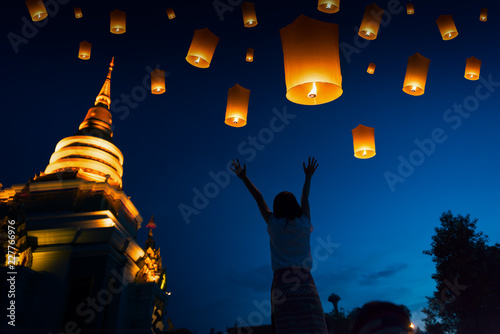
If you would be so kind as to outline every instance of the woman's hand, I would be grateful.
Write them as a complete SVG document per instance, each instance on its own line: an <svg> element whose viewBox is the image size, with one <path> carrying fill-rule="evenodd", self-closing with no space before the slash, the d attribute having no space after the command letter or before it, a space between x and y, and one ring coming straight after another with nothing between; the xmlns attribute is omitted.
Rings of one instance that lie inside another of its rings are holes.
<svg viewBox="0 0 500 334"><path fill-rule="evenodd" d="M241 179L245 178L246 176L246 164L244 164L243 169L240 164L239 159L235 159L237 160L232 160L232 166L234 167L230 167L233 172Z"/></svg>
<svg viewBox="0 0 500 334"><path fill-rule="evenodd" d="M305 172L306 177L312 177L316 169L319 165L316 160L314 156L311 161L311 157L309 157L307 167L303 161L304 174Z"/></svg>

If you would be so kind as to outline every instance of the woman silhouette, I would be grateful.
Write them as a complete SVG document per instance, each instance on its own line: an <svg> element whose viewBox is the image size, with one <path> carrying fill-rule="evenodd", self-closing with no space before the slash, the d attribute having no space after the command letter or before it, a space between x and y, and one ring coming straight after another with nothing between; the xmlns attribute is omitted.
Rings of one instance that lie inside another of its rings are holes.
<svg viewBox="0 0 500 334"><path fill-rule="evenodd" d="M312 228L310 217L310 209L308 201L311 179L318 165L316 159L309 157L307 166L303 163L305 177L300 206L293 194L285 191L280 193L275 197L273 205L273 212L270 211L261 193L250 181L246 174L246 165L241 167L239 160L232 161L232 169L243 182L254 198L265 221L270 238L270 244L272 268L274 273L271 291L271 304L273 333L282 334L326 334L327 330L321 303L315 284L310 272L312 265L312 260L310 244L310 235Z"/></svg>

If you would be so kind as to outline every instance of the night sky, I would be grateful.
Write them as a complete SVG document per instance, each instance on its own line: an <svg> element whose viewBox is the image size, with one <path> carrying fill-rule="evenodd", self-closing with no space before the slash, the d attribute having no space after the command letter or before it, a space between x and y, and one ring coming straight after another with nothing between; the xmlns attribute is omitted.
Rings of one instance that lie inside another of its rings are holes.
<svg viewBox="0 0 500 334"><path fill-rule="evenodd" d="M317 1L255 1L258 23L254 28L244 28L240 6L218 1L230 8L219 16L212 1L107 1L101 2L51 0L51 14L36 31L23 26L32 24L24 0L3 3L1 65L2 83L0 182L5 188L26 182L46 167L58 141L76 132L104 82L112 55L115 59L111 88L114 142L124 155L123 189L139 210L146 224L153 213L158 228L153 232L168 274L168 289L172 292L167 311L175 327L185 327L202 334L239 324L261 325L271 323L268 309L272 276L268 235L265 224L251 195L236 176L224 177L228 161L237 157L246 164L248 177L262 193L271 209L275 194L287 189L300 198L304 177L301 162L314 155L320 164L312 180L310 199L312 224L311 246L315 263L313 274L325 312L333 309L327 298L333 292L341 296L340 306L350 310L372 300L385 300L409 306L415 323L422 327L422 309L435 287L433 261L421 252L428 249L441 214L448 210L478 219L478 229L488 235L493 243L500 241L498 214L499 185L500 64L499 59L500 5L495 1L415 1L415 15L406 15L406 1L377 1L377 5L387 10L377 39L369 42L356 36L365 8L371 1L341 1L339 13L328 15L317 10ZM287 101L280 30L302 15L339 25L343 96L329 103L317 106L303 106ZM194 68L185 60L195 29L209 28L220 39L209 69ZM239 129L224 124L228 88L238 84L251 90L247 125ZM425 95L414 97L402 92L408 57L418 52L430 60ZM360 124L375 128L376 156L365 161L354 157L351 129ZM457 38L443 42L435 21L441 15L452 15L459 34ZM121 36L109 33L109 13L116 8L127 12L127 32ZM151 95L148 74L156 66L167 72L165 95ZM466 59L472 56L482 60L481 81L469 81L464 78ZM77 58L80 41L93 43L90 61ZM489 8L487 23L478 21L481 7ZM245 62L246 49L255 48L254 63ZM137 240L143 246L148 232L143 226ZM8 39L15 35L26 38L15 47ZM170 21L164 11L172 7L178 17ZM74 18L73 7L82 7L83 19ZM375 75L365 73L370 62L377 64ZM179 208L191 207L194 213L186 217ZM278 131L269 131L271 123L276 116ZM195 194L207 191L210 197L204 201ZM392 183L387 181L388 174L401 177ZM416 142L427 143L424 154ZM219 186L214 186L213 175L219 175ZM411 159L417 166L401 166Z"/></svg>

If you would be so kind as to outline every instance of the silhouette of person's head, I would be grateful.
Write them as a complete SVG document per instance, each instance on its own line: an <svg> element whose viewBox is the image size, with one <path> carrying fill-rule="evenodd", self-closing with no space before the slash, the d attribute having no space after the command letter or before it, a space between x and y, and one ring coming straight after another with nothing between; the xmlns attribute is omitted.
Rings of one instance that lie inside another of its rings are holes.
<svg viewBox="0 0 500 334"><path fill-rule="evenodd" d="M408 315L402 307L389 302L373 301L364 305L359 312L354 322L352 329L351 334L403 334L412 333L411 322Z"/></svg>
<svg viewBox="0 0 500 334"><path fill-rule="evenodd" d="M276 196L274 200L273 206L274 216L277 218L286 218L292 220L302 216L302 210L295 197L291 192L283 191Z"/></svg>

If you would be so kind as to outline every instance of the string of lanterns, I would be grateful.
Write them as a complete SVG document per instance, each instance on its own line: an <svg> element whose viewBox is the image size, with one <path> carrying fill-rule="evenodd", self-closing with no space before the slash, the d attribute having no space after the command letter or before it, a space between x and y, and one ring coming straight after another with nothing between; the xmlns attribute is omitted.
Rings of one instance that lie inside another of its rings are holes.
<svg viewBox="0 0 500 334"><path fill-rule="evenodd" d="M286 98L292 102L304 105L319 105L333 101L342 95L342 78L340 66L338 25L317 20L301 15L295 21L280 30L283 51L286 88ZM195 30L185 61L198 68L209 68L219 40L208 28ZM424 95L430 60L417 53L409 57L402 91L413 96ZM237 84L228 90L228 97L226 109L225 124L234 127L246 126L248 110L250 90ZM361 159L367 159L375 156L374 129L361 124L352 130L354 151L354 157ZM373 40L377 38L384 10L373 3L365 8L358 35L366 40ZM451 15L440 15L436 21L442 39L446 41L458 37L458 32ZM117 9L110 13L110 32L114 34L122 34L126 32L126 13ZM25 0L33 22L40 21L49 16L42 0ZM244 1L241 6L244 27L251 28L258 24L254 3ZM156 69L151 72L151 94L165 94L165 70ZM466 60L466 65L464 77L468 80L479 80L481 61L473 56ZM334 14L340 10L340 0L318 0L317 9L323 13ZM90 60L92 44L82 40L79 47L78 58L85 60ZM251 63L254 59L254 49L248 47L245 60ZM481 8L479 20L483 22L487 21L488 9ZM406 5L407 15L413 15L415 11L412 2ZM165 11L170 21L176 17L174 10L170 8ZM82 9L74 8L75 19L83 18ZM376 65L370 62L367 70L368 74L374 74Z"/></svg>

